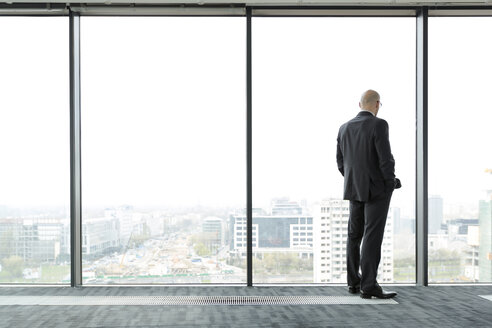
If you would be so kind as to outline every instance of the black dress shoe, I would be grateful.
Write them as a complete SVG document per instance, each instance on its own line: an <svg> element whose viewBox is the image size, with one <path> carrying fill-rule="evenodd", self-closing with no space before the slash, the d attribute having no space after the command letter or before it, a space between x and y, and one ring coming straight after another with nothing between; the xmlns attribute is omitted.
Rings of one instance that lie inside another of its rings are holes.
<svg viewBox="0 0 492 328"><path fill-rule="evenodd" d="M361 291L361 295L360 293L361 298L368 299L375 297L381 299L387 299L395 297L398 293L390 291L385 292L379 285L376 285L372 290L368 291Z"/></svg>
<svg viewBox="0 0 492 328"><path fill-rule="evenodd" d="M360 293L360 285L356 285L358 286L349 286L348 291L352 294L356 294Z"/></svg>

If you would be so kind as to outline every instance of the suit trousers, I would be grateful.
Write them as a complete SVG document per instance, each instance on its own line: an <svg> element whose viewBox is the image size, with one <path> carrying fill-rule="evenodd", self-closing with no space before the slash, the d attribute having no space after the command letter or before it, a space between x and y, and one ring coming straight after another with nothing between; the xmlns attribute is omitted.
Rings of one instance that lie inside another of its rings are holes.
<svg viewBox="0 0 492 328"><path fill-rule="evenodd" d="M376 287L377 279L377 273L381 255L381 248L392 191L385 192L366 202L354 201L350 200L347 245L347 281L349 286L356 286L360 284L361 290L365 291L369 291ZM359 274L359 266L361 270L361 274Z"/></svg>

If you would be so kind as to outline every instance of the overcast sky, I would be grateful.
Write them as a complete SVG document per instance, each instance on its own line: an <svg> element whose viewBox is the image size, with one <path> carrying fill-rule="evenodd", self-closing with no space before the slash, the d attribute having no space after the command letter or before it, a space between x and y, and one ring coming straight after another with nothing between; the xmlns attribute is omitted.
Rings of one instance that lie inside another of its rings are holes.
<svg viewBox="0 0 492 328"><path fill-rule="evenodd" d="M82 89L83 204L90 206L109 206L121 204L170 206L207 205L245 206L245 18L121 18L81 17ZM403 207L403 215L413 216L415 173L415 18L253 18L253 138L254 206L266 206L272 197L285 196L315 202L327 197L342 197L342 178L337 171L335 157L336 136L339 126L357 114L360 94L369 87L379 91L383 105L378 115L389 122L391 144L396 163L396 175L402 179L403 188L394 193L393 206ZM10 32L0 34L0 153L0 205L16 206L67 205L69 200L68 19L60 17L40 18L0 17L0 29ZM484 170L492 166L490 97L492 68L491 18L429 18L429 194L441 194L447 202L477 202L492 185Z"/></svg>

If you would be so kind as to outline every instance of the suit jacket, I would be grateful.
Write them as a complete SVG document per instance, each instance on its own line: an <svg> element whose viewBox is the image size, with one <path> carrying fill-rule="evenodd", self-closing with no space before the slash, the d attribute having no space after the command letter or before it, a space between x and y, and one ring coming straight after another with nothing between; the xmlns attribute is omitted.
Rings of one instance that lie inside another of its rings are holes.
<svg viewBox="0 0 492 328"><path fill-rule="evenodd" d="M395 162L390 147L388 131L388 125L386 121L376 117L369 112L365 111L361 111L357 116L340 127L337 140L337 159L338 169L344 177L344 200L355 200L365 202L375 198L382 193L393 191L395 184L395 177L394 170Z"/></svg>

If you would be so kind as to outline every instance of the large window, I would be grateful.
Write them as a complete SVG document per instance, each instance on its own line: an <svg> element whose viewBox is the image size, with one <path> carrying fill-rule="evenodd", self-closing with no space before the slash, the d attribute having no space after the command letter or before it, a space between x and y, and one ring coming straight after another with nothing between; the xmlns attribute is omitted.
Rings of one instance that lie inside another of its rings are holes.
<svg viewBox="0 0 492 328"><path fill-rule="evenodd" d="M415 154L415 18L253 18L253 200L254 214L253 221L254 283L346 283L346 247L348 212L348 202L342 201L343 179L336 167L336 140L339 126L357 115L359 98L362 92L370 88L380 92L383 105L379 115L389 122L391 147L396 160L396 175L402 180L403 188L394 192L382 252L379 282L415 282L414 214Z"/></svg>
<svg viewBox="0 0 492 328"><path fill-rule="evenodd" d="M83 284L212 283L245 283L247 279L246 142L247 47L245 17L88 17L81 15L82 215ZM253 283L345 283L348 202L343 200L343 179L336 167L336 139L339 126L357 115L360 94L369 88L379 91L383 105L378 115L389 123L392 150L403 187L393 193L382 249L379 283L415 283L416 24L415 17L256 17L252 18L252 73ZM0 17L0 24L0 150L0 283L70 283L70 188L69 19L65 17ZM430 283L492 282L492 140L490 100L492 65L492 17L430 17L428 29L428 266Z"/></svg>
<svg viewBox="0 0 492 328"><path fill-rule="evenodd" d="M243 213L246 206L246 150L245 61L245 18L150 17L112 18L82 17L81 22L82 90L82 133L83 221L82 225L83 277L85 284L132 283L237 283L246 281L246 239L235 237L237 213Z"/></svg>
<svg viewBox="0 0 492 328"><path fill-rule="evenodd" d="M492 18L430 18L429 23L429 211L429 282L492 282L491 214L492 196L492 114L490 97L492 68L492 41Z"/></svg>
<svg viewBox="0 0 492 328"><path fill-rule="evenodd" d="M70 199L69 176L69 115L68 19L49 17L0 17L0 95L0 283L70 283L69 203Z"/></svg>

